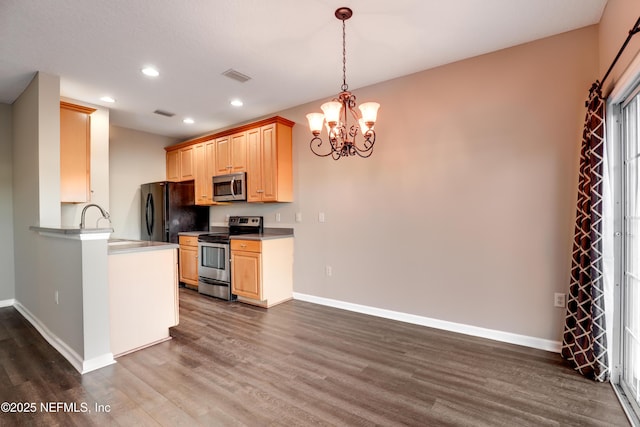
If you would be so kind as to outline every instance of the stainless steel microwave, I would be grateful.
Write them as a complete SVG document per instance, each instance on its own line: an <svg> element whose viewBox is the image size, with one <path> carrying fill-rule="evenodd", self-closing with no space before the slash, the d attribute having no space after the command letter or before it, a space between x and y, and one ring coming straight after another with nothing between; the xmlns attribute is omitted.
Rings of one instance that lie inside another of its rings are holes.
<svg viewBox="0 0 640 427"><path fill-rule="evenodd" d="M242 172L240 173L236 173L217 176L213 176L213 200L218 202L231 201L247 201L246 172Z"/></svg>

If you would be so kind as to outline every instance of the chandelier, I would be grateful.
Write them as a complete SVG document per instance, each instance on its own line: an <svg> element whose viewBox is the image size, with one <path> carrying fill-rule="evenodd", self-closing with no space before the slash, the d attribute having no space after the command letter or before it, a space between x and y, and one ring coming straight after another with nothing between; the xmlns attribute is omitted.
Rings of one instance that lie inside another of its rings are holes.
<svg viewBox="0 0 640 427"><path fill-rule="evenodd" d="M331 101L321 105L322 113L311 113L306 115L313 137L310 143L311 151L316 155L322 157L330 156L335 160L347 156L357 155L364 158L371 156L376 137L374 129L378 110L380 105L375 102L365 102L358 107L360 111L356 110L356 97L349 91L346 81L346 58L345 21L353 15L352 9L345 7L341 7L335 11L336 18L342 21L343 51L343 81L339 95ZM324 126L327 130L329 146L324 145L320 135ZM360 146L356 140L360 131L363 142ZM348 122L350 116L356 123L350 126Z"/></svg>

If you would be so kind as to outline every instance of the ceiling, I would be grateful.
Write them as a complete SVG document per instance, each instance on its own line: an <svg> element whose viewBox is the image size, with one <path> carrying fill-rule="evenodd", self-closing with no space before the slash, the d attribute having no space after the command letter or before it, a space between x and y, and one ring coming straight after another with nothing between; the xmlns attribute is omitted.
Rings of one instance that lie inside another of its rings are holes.
<svg viewBox="0 0 640 427"><path fill-rule="evenodd" d="M526 42L598 23L607 0L267 0L0 0L0 103L14 103L38 70L60 76L62 96L109 107L111 124L178 138L187 138L257 118L294 106L336 95L342 82L342 23L334 17L334 11L341 6L349 6L355 14L346 23L347 53L347 83L357 96L357 88ZM222 75L227 69L233 69L252 78L244 84ZM146 77L139 70L148 65L154 65L161 74L155 78ZM228 103L235 98L241 98L245 106L235 108ZM153 114L158 109L176 114L170 118ZM111 105L100 100L106 94L117 101ZM187 116L196 122L188 125L181 121Z"/></svg>

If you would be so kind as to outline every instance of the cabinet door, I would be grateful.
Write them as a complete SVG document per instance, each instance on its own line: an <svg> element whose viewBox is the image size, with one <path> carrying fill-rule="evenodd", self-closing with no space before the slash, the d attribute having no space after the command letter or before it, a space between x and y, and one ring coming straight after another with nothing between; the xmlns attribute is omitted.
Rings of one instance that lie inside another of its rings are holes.
<svg viewBox="0 0 640 427"><path fill-rule="evenodd" d="M247 170L247 132L242 132L237 134L231 135L230 139L231 157L231 167L230 172L233 173L239 172L243 172Z"/></svg>
<svg viewBox="0 0 640 427"><path fill-rule="evenodd" d="M247 132L247 202L257 202L262 201L262 195L263 191L262 182L262 162L260 128L252 129Z"/></svg>
<svg viewBox="0 0 640 427"><path fill-rule="evenodd" d="M190 180L195 179L195 170L194 147L192 146L180 149L180 176L181 180Z"/></svg>
<svg viewBox="0 0 640 427"><path fill-rule="evenodd" d="M276 201L278 198L278 177L277 148L276 128L274 124L260 127L261 138L262 168L262 201Z"/></svg>
<svg viewBox="0 0 640 427"><path fill-rule="evenodd" d="M256 252L252 252L232 251L232 293L241 296L257 300L262 300L261 283L261 254Z"/></svg>
<svg viewBox="0 0 640 427"><path fill-rule="evenodd" d="M231 167L230 160L230 152L231 154L229 138L230 137L226 136L225 137L217 138L215 142L216 147L215 150L215 175L223 175L229 173Z"/></svg>
<svg viewBox="0 0 640 427"><path fill-rule="evenodd" d="M212 178L215 174L216 147L215 140L204 142L205 146L205 164L206 168L205 179L205 193L207 197L209 204L213 204L213 197Z"/></svg>
<svg viewBox="0 0 640 427"><path fill-rule="evenodd" d="M215 141L209 141L197 144L194 148L195 168L196 175L195 182L195 200L197 205L210 205L214 204L212 194L212 179L215 167Z"/></svg>
<svg viewBox="0 0 640 427"><path fill-rule="evenodd" d="M166 177L167 181L180 181L180 150L173 150L171 151L167 151L166 156Z"/></svg>
<svg viewBox="0 0 640 427"><path fill-rule="evenodd" d="M179 273L180 281L193 286L197 286L198 278L197 247L185 246L179 246Z"/></svg>
<svg viewBox="0 0 640 427"><path fill-rule="evenodd" d="M96 110L61 102L60 107L60 180L61 202L66 203L84 203L90 200L90 114Z"/></svg>
<svg viewBox="0 0 640 427"><path fill-rule="evenodd" d="M204 145L205 144L201 143L194 146L195 174L195 180L194 184L195 194L195 204L203 204L206 200L206 194L203 194L204 190L204 186L205 174L206 171L205 166L205 152Z"/></svg>

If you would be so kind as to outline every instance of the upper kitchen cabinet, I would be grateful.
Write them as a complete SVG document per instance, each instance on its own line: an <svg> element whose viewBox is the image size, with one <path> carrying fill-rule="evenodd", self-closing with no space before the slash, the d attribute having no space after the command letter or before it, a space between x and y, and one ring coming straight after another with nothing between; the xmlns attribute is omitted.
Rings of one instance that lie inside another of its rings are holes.
<svg viewBox="0 0 640 427"><path fill-rule="evenodd" d="M239 132L233 134L220 137L216 139L216 153L215 151L216 162L215 175L222 175L232 173L243 172L247 170L247 132Z"/></svg>
<svg viewBox="0 0 640 427"><path fill-rule="evenodd" d="M194 146L195 164L195 201L197 205L211 205L215 204L213 200L212 185L212 178L215 173L216 143L215 139L199 143Z"/></svg>
<svg viewBox="0 0 640 427"><path fill-rule="evenodd" d="M247 172L247 202L293 202L292 133L293 122L278 116L273 117L219 132L206 135L165 148L167 152L166 157L167 181L179 181L195 179L195 195L196 205L215 205L212 196L212 180L213 176L242 172Z"/></svg>
<svg viewBox="0 0 640 427"><path fill-rule="evenodd" d="M166 175L168 181L186 181L195 179L195 161L194 146L190 145L185 147L167 150L166 159Z"/></svg>
<svg viewBox="0 0 640 427"><path fill-rule="evenodd" d="M273 123L266 124L248 131L247 197L247 202L293 202L292 153L292 127L294 123L278 117Z"/></svg>
<svg viewBox="0 0 640 427"><path fill-rule="evenodd" d="M95 109L60 101L60 187L62 203L85 203L91 200L90 177L91 114L96 111Z"/></svg>

